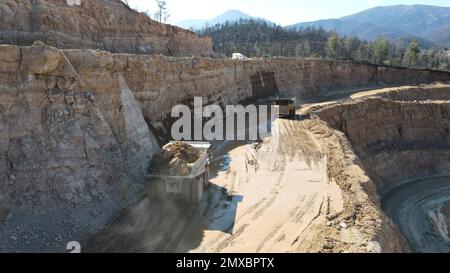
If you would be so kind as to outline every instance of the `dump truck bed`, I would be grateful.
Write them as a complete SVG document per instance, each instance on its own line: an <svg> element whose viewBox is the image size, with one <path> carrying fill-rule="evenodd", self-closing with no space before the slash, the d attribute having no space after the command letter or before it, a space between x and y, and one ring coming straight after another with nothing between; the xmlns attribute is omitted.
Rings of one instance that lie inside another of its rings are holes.
<svg viewBox="0 0 450 273"><path fill-rule="evenodd" d="M209 151L211 144L207 142L190 142L184 141L182 142L188 144L200 152L201 154L200 158L192 165L189 175L184 176L180 176L168 174L149 174L147 177L152 178L171 179L176 180L193 179L199 176L205 172L205 168L209 163ZM171 145L177 142L170 142Z"/></svg>

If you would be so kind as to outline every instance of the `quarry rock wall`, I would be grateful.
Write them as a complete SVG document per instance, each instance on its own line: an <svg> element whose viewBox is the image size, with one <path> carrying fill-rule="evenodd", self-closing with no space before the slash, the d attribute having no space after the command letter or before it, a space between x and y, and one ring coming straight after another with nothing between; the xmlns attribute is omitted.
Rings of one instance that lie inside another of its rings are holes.
<svg viewBox="0 0 450 273"><path fill-rule="evenodd" d="M373 98L346 104L321 111L319 115L322 119L327 121L330 126L340 131L344 132L369 175L376 183L377 191L381 194L400 183L419 177L425 177L448 174L450 170L450 103L444 101L440 102L426 101L428 102L395 101L378 98ZM395 94L390 94L386 96L395 96ZM414 97L414 91L410 94Z"/></svg>
<svg viewBox="0 0 450 273"><path fill-rule="evenodd" d="M107 123L112 120L99 93L100 100L87 88L82 79L64 54L57 49L45 46L22 47L10 46L0 46L0 223L0 251L16 250L41 251L41 249L20 248L48 246L46 250L63 250L65 242L58 245L54 238L80 238L106 224L120 209L134 198L144 180L145 168L158 146L149 131L136 100L124 81L117 77L117 89L111 89L107 97L120 111L114 113L114 128ZM15 246L17 238L30 245ZM33 228L34 232L28 227L22 226L25 222Z"/></svg>
<svg viewBox="0 0 450 273"><path fill-rule="evenodd" d="M200 37L190 31L173 26L164 24L154 21L144 14L133 10L128 7L119 0L79 0L75 1L61 0L5 0L0 2L0 44L31 45L38 40L59 48L73 48L98 49L113 52L144 54L161 54L177 56L184 55L208 55L213 54L212 47L212 40L208 37Z"/></svg>
<svg viewBox="0 0 450 273"><path fill-rule="evenodd" d="M379 197L376 185L365 170L363 165L354 151L351 144L344 133L331 127L323 120L317 117L310 120L310 131L314 134L318 136L322 146L324 147L327 158L328 179L336 183L341 189L344 207L343 213L338 216L338 221L342 221L357 229L355 236L366 242L362 245L354 246L360 249L356 252L410 252L407 241L403 237L394 223L382 211ZM346 236L342 232L340 236Z"/></svg>
<svg viewBox="0 0 450 273"><path fill-rule="evenodd" d="M234 104L252 97L262 98L279 94L304 98L332 95L338 90L381 85L397 85L409 83L414 84L450 80L450 73L424 70L412 70L383 67L347 62L282 58L240 61L236 61L229 59L223 59L188 57L176 58L157 55L145 56L137 55L101 53L93 51L65 50L65 54L91 89L95 90L99 89L108 90L109 85L108 81L103 81L102 75L106 75L113 71L119 71L134 94L141 107L145 118L151 123L162 122L169 116L172 108L178 104L192 104L195 96L203 97L204 104L216 103L221 105Z"/></svg>
<svg viewBox="0 0 450 273"><path fill-rule="evenodd" d="M446 99L450 90L448 85L444 86L419 88L407 88L399 90L392 90L371 96L327 106L313 113L335 131L330 134L339 140L333 143L341 143L338 148L333 148L336 144L329 144L330 160L330 177L336 180L340 187L350 189L343 194L348 198L347 204L353 204L347 207L350 213L355 215L357 224L372 222L364 227L370 226L368 234L372 234L373 239L381 243L383 251L390 252L409 252L408 244L396 226L381 210L380 198L388 191L409 181L422 177L448 175L450 171L450 105ZM336 155L341 156L343 160L333 160Z"/></svg>

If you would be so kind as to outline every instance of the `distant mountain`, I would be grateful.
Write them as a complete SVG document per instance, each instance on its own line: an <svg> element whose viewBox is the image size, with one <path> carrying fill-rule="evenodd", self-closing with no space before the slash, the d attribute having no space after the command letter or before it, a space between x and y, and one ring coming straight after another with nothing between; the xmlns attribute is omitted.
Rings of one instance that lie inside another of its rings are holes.
<svg viewBox="0 0 450 273"><path fill-rule="evenodd" d="M450 24L448 24L440 27L434 28L422 33L421 36L425 38L438 44L450 47Z"/></svg>
<svg viewBox="0 0 450 273"><path fill-rule="evenodd" d="M407 33L419 35L432 29L441 27L441 26L450 24L450 7L444 7L424 5L396 5L398 6L377 7L352 15L341 18L343 20L348 20L371 23L383 28L395 28Z"/></svg>
<svg viewBox="0 0 450 273"><path fill-rule="evenodd" d="M188 28L200 29L207 25L211 25L210 26L227 22L235 22L241 19L253 19L262 20L271 23L271 22L265 19L261 18L254 17L238 10L230 10L212 19L198 20L200 19L186 20L182 21L176 24L178 26L183 28L190 29Z"/></svg>
<svg viewBox="0 0 450 273"><path fill-rule="evenodd" d="M288 26L290 28L303 28L309 26L323 27L326 31L336 29L340 34L357 36L362 39L371 40L375 39L381 35L392 40L410 39L413 37L417 37L422 46L427 47L437 44L441 46L450 46L450 7L444 7L424 5L399 5L393 6L376 7L356 14L336 19L302 23Z"/></svg>

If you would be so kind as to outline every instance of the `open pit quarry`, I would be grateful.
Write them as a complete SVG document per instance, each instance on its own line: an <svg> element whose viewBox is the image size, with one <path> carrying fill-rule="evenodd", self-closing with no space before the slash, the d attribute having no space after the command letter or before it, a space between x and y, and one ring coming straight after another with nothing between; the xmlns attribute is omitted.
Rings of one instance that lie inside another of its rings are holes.
<svg viewBox="0 0 450 273"><path fill-rule="evenodd" d="M16 1L3 1L0 6L1 42L9 45L0 45L0 252L65 252L68 241L79 241L86 252L449 252L450 186L450 84L450 73L379 66L341 61L284 58L254 59L239 61L223 58L200 57L212 54L209 42L187 31L159 24L128 9L117 1ZM155 202L148 191L153 180L146 178L153 157L170 138L171 108L179 104L192 105L194 97L202 97L204 104L231 105L256 101L278 94L297 98L299 120L278 119L272 126L272 135L258 143L221 141L213 142L211 184L200 205L187 205L179 201ZM64 24L48 24L47 20L73 20ZM106 14L94 12L96 5L104 5ZM157 51L140 51L141 45L148 45ZM139 39L128 39L131 34L138 33Z"/></svg>

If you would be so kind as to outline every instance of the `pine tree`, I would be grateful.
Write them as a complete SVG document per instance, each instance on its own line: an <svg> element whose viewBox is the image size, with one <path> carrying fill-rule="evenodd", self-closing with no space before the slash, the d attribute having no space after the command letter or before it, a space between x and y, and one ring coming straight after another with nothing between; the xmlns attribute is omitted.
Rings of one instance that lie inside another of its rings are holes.
<svg viewBox="0 0 450 273"><path fill-rule="evenodd" d="M335 59L338 57L339 45L339 37L336 31L333 31L329 37L325 48L326 53L329 58Z"/></svg>
<svg viewBox="0 0 450 273"><path fill-rule="evenodd" d="M383 37L379 37L376 41L371 44L372 46L372 53L373 51L372 59L373 63L378 64L383 64L385 60L386 61L389 54L389 42Z"/></svg>
<svg viewBox="0 0 450 273"><path fill-rule="evenodd" d="M405 62L408 67L412 67L417 65L419 58L420 50L421 52L420 47L417 41L415 40L413 40L408 47L405 56Z"/></svg>

